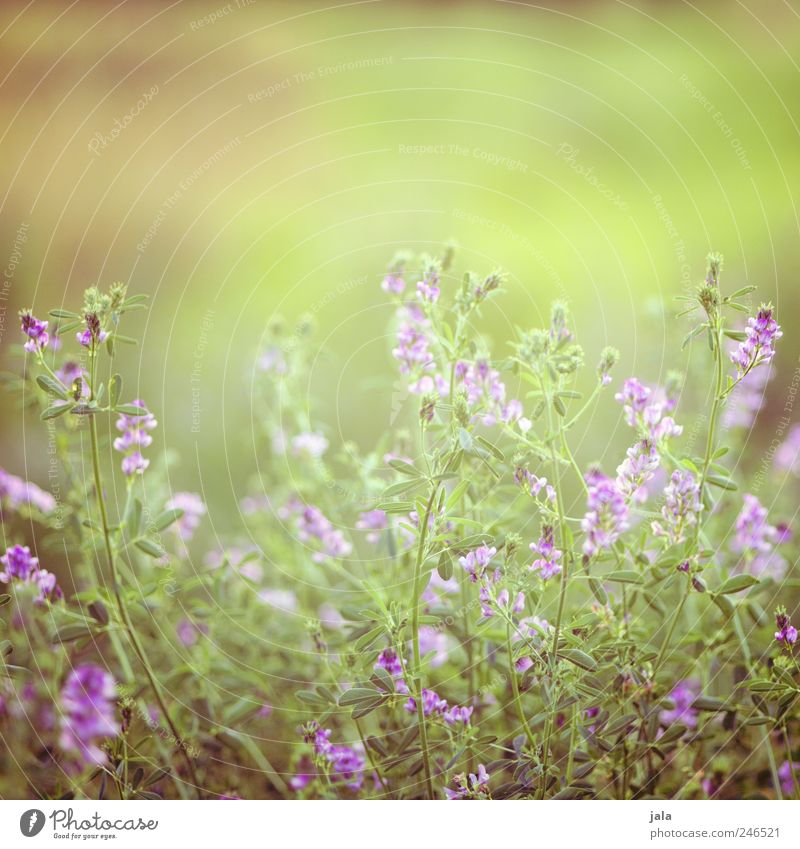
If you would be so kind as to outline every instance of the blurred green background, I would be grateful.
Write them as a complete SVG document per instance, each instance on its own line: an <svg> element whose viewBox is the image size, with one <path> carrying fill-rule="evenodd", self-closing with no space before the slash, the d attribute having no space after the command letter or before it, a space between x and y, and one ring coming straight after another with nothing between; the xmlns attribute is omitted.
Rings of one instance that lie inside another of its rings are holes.
<svg viewBox="0 0 800 849"><path fill-rule="evenodd" d="M224 507L241 495L255 460L251 411L252 369L261 335L273 315L315 315L319 351L307 393L332 441L352 438L365 448L390 425L395 372L386 331L390 310L377 284L395 249L434 250L451 237L461 245L456 266L486 272L499 265L510 272L508 292L485 317L499 351L514 325L535 325L554 296L568 296L591 366L605 343L624 350L620 378L634 371L652 381L688 360L676 349L689 324L674 320L674 295L701 280L710 248L726 254L726 286L754 283L776 304L786 332L770 393L779 408L800 349L790 325L798 304L798 129L800 10L793 2L389 3L180 2L170 5L128 1L116 5L3 2L0 12L2 132L0 233L3 267L2 368L19 369L16 310L77 306L85 286L123 280L152 296L150 315L137 314L126 331L143 339L141 348L126 353L125 377L164 425L154 449L178 448L183 462L173 473L175 489L204 487L216 528L237 521ZM35 449L39 423L4 405L0 465L44 482L46 457ZM582 434L578 454L585 462L628 440L609 401ZM689 356L702 369L705 359L701 344ZM23 425L31 435L20 451Z"/></svg>

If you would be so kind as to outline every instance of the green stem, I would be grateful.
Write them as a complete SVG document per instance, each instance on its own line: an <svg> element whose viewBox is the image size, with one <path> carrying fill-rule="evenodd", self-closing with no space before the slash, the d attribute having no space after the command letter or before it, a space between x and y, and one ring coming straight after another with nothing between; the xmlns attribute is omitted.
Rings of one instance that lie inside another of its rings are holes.
<svg viewBox="0 0 800 849"><path fill-rule="evenodd" d="M160 709L175 740L179 742L182 738L169 713L156 679L131 620L121 592L111 538L100 469L99 448L96 419L95 415L89 415L92 461L95 488L100 515L107 561L114 595L122 623L135 653L141 664ZM178 746L186 762L198 798L202 798L200 785L198 781L193 761L183 746Z"/></svg>
<svg viewBox="0 0 800 849"><path fill-rule="evenodd" d="M672 617L669 628L653 667L653 679L654 679L663 661L672 638L676 627L689 596L691 588L691 583L687 578L686 589L682 596L681 600Z"/></svg>
<svg viewBox="0 0 800 849"><path fill-rule="evenodd" d="M432 800L434 797L429 747L422 695L421 658L419 636L420 602L421 590L420 582L429 522L434 502L438 493L438 484L434 484L426 508L425 515L421 517L420 534L414 570L411 605L412 613L411 627L412 631L413 660L414 664L412 686L414 687L423 763L427 798Z"/></svg>
<svg viewBox="0 0 800 849"><path fill-rule="evenodd" d="M723 399L722 390L724 377L723 368L721 329L717 318L713 332L715 364L716 366L714 395L712 406L702 469L699 484L699 493L702 502L704 494L707 477L713 454L717 426L721 404ZM695 528L695 542L699 539L701 523L698 519Z"/></svg>
<svg viewBox="0 0 800 849"><path fill-rule="evenodd" d="M506 623L506 646L508 658L508 668L511 681L514 705L516 710L517 715L531 747L535 750L536 742L535 738L526 719L522 705L516 671L514 663L511 638L511 619L509 618Z"/></svg>

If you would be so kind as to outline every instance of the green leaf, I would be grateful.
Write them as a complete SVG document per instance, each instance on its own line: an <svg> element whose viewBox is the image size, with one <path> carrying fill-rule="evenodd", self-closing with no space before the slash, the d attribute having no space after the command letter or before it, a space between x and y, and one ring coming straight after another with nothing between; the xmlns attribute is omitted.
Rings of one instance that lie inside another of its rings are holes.
<svg viewBox="0 0 800 849"><path fill-rule="evenodd" d="M155 518L153 525L154 531L161 531L166 529L184 515L184 510L180 508L173 508L164 511Z"/></svg>
<svg viewBox="0 0 800 849"><path fill-rule="evenodd" d="M133 404L124 404L116 407L115 410L116 412L131 416L142 416L147 415L148 411L147 409Z"/></svg>
<svg viewBox="0 0 800 849"><path fill-rule="evenodd" d="M128 510L124 519L124 523L126 527L129 538L136 538L139 534L141 526L143 511L143 506L141 501L135 496L128 505Z"/></svg>
<svg viewBox="0 0 800 849"><path fill-rule="evenodd" d="M13 651L13 646L11 642L7 640L2 640L0 643L0 657L6 657L10 655Z"/></svg>
<svg viewBox="0 0 800 849"><path fill-rule="evenodd" d="M673 723L668 727L655 743L655 745L660 747L668 745L672 743L677 743L684 735L688 731L688 727L681 723Z"/></svg>
<svg viewBox="0 0 800 849"><path fill-rule="evenodd" d="M109 382L109 401L111 408L115 410L119 401L123 384L123 380L120 374L114 374Z"/></svg>
<svg viewBox="0 0 800 849"><path fill-rule="evenodd" d="M0 675L13 678L20 678L29 676L31 672L27 668L10 664L2 664L0 667Z"/></svg>
<svg viewBox="0 0 800 849"><path fill-rule="evenodd" d="M633 570L617 570L603 576L603 580L612 582L636 584L644 584L644 577L639 573Z"/></svg>
<svg viewBox="0 0 800 849"><path fill-rule="evenodd" d="M355 719L359 719L367 715L373 711L385 701L383 695L381 698L375 699L368 702L363 702L354 708L351 715Z"/></svg>
<svg viewBox="0 0 800 849"><path fill-rule="evenodd" d="M80 319L80 315L72 311L67 310L63 309L54 309L49 312L50 317L59 318Z"/></svg>
<svg viewBox="0 0 800 849"><path fill-rule="evenodd" d="M59 404L54 404L43 411L40 416L41 420L49 420L60 416L72 410L75 405L71 401Z"/></svg>
<svg viewBox="0 0 800 849"><path fill-rule="evenodd" d="M595 671L597 668L597 663L586 653L578 649L560 649L558 655L579 667L587 671Z"/></svg>
<svg viewBox="0 0 800 849"><path fill-rule="evenodd" d="M759 583L758 579L751 575L743 574L734 576L725 581L715 592L719 595L724 595L741 592Z"/></svg>
<svg viewBox="0 0 800 849"><path fill-rule="evenodd" d="M373 700L382 698L383 694L380 690L366 687L355 687L346 691L339 696L338 702L339 706L343 707L361 704Z"/></svg>
<svg viewBox="0 0 800 849"><path fill-rule="evenodd" d="M710 484L728 491L736 491L738 488L738 484L733 479L720 475L710 474L706 476L706 481Z"/></svg>
<svg viewBox="0 0 800 849"><path fill-rule="evenodd" d="M383 496L387 498L391 498L409 491L419 486L422 479L418 478L413 480L401 482L390 486L383 492Z"/></svg>
<svg viewBox="0 0 800 849"><path fill-rule="evenodd" d="M479 444L493 455L497 459L501 462L505 460L505 455L498 447L479 434L476 438L476 440Z"/></svg>
<svg viewBox="0 0 800 849"><path fill-rule="evenodd" d="M359 653L365 650L371 645L383 634L385 629L383 625L381 625L367 631L367 632L357 639L353 645L353 650L358 653Z"/></svg>
<svg viewBox="0 0 800 849"><path fill-rule="evenodd" d="M566 416L566 409L564 404L562 400L557 396L553 396L553 406L555 410L560 417Z"/></svg>
<svg viewBox="0 0 800 849"><path fill-rule="evenodd" d="M160 546L148 538L142 538L135 541L135 544L138 549L147 555L155 559L159 559L166 556L166 551Z"/></svg>
<svg viewBox="0 0 800 849"><path fill-rule="evenodd" d="M454 567L452 558L448 550L446 549L441 552L437 565L437 573L442 580L447 581L454 575Z"/></svg>
<svg viewBox="0 0 800 849"><path fill-rule="evenodd" d="M467 490L470 484L471 480L467 478L460 481L453 489L446 501L446 508L448 511L455 507Z"/></svg>
<svg viewBox="0 0 800 849"><path fill-rule="evenodd" d="M725 617L729 618L734 614L735 608L732 602L726 596L713 594L711 596L713 603L718 607Z"/></svg>
<svg viewBox="0 0 800 849"><path fill-rule="evenodd" d="M11 595L6 593L2 593L4 594L0 594L0 606L3 606L7 604L11 601Z"/></svg>
<svg viewBox="0 0 800 849"><path fill-rule="evenodd" d="M88 611L93 618L100 624L104 626L108 625L109 621L108 611L102 601L96 600L88 605Z"/></svg>
<svg viewBox="0 0 800 849"><path fill-rule="evenodd" d="M307 690L296 691L295 695L300 701L317 706L327 707L328 703L326 699L315 691Z"/></svg>
<svg viewBox="0 0 800 849"><path fill-rule="evenodd" d="M389 462L389 466L396 471L407 476L415 478L421 478L423 474L412 465L402 460L394 459Z"/></svg>
<svg viewBox="0 0 800 849"><path fill-rule="evenodd" d="M53 394L62 400L69 400L68 392L61 382L54 379L47 375L39 375L36 379L38 385L45 391Z"/></svg>
<svg viewBox="0 0 800 849"><path fill-rule="evenodd" d="M692 708L699 711L718 712L722 712L732 710L732 706L721 699L715 697L705 696L700 696L692 702Z"/></svg>
<svg viewBox="0 0 800 849"><path fill-rule="evenodd" d="M91 637L93 633L90 627L85 623L71 623L55 631L50 638L50 642L55 643L62 643L74 641L86 637Z"/></svg>

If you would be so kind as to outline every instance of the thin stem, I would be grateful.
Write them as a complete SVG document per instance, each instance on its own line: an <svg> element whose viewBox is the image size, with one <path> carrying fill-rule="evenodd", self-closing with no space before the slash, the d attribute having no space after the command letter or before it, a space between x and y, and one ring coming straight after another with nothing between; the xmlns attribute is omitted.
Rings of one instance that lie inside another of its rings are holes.
<svg viewBox="0 0 800 849"><path fill-rule="evenodd" d="M714 396L712 406L702 469L699 484L699 493L702 501L707 477L712 458L721 403L723 399L722 390L724 376L721 343L721 331L719 321L717 317L713 331L715 366L716 364ZM701 522L697 521L695 528L695 542L699 539Z"/></svg>
<svg viewBox="0 0 800 849"><path fill-rule="evenodd" d="M158 684L132 623L120 589L103 489L99 458L99 442L97 432L96 416L90 415L90 436L95 489L100 513L106 555L111 578L112 588L121 619L133 649L142 666L160 709L175 740L179 742L182 738L169 713ZM185 760L198 797L201 798L201 790L197 777L193 761L182 745L177 745Z"/></svg>
<svg viewBox="0 0 800 849"><path fill-rule="evenodd" d="M691 582L687 580L685 592L683 594L681 600L672 617L669 628L653 667L653 679L654 679L663 661L684 607L688 599L691 588Z"/></svg>
<svg viewBox="0 0 800 849"><path fill-rule="evenodd" d="M434 502L438 492L438 484L434 484L424 515L421 519L420 534L414 570L411 605L413 618L411 622L414 670L412 683L415 689L415 696L427 796L431 801L434 797L426 723L422 696L421 661L419 634L420 604L421 589L420 582L429 522Z"/></svg>
<svg viewBox="0 0 800 849"><path fill-rule="evenodd" d="M526 719L522 705L516 671L514 664L511 637L511 618L506 620L506 646L508 658L508 666L512 689L514 705L517 715L531 747L535 750L536 741Z"/></svg>

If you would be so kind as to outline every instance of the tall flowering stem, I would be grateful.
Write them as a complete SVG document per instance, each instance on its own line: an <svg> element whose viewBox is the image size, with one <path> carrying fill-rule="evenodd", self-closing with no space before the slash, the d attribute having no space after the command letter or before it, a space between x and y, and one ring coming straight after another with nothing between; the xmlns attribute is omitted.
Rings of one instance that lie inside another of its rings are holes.
<svg viewBox="0 0 800 849"><path fill-rule="evenodd" d="M439 489L438 484L434 484L420 526L420 534L417 549L413 579L411 607L412 648L413 660L412 684L414 688L416 709L420 733L420 739L426 788L426 793L429 799L434 799L430 756L422 691L420 642L419 635L419 625L422 589L421 584L422 568L425 558L425 549L430 518Z"/></svg>
<svg viewBox="0 0 800 849"><path fill-rule="evenodd" d="M144 670L151 689L167 724L175 740L181 740L182 738L169 713L158 683L131 619L121 589L112 540L104 494L99 455L99 442L96 419L96 415L90 415L90 440L94 481L106 556L112 583L112 589L121 620L134 651ZM202 798L200 786L192 759L183 746L179 747L187 766L197 797ZM95 373L95 362L97 358L97 337L93 336L90 349L91 367L90 401L94 399Z"/></svg>

